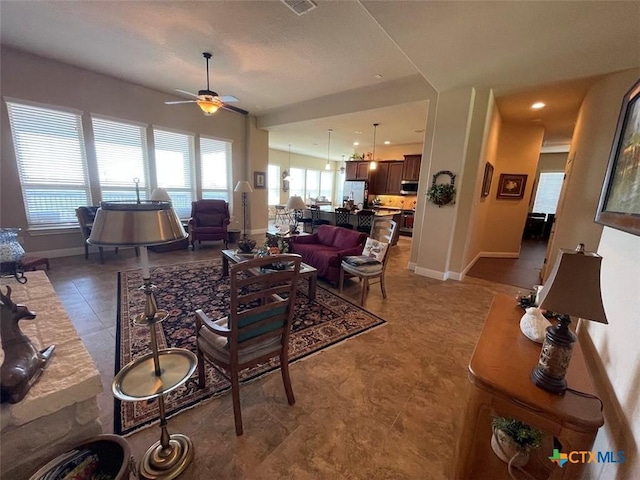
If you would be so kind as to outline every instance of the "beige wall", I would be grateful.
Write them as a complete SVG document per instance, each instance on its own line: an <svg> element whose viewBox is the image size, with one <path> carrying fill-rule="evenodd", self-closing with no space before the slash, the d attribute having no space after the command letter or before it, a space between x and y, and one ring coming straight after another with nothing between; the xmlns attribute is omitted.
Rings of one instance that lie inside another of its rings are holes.
<svg viewBox="0 0 640 480"><path fill-rule="evenodd" d="M476 204L472 216L472 224L467 232L468 238L468 247L465 259L466 263L460 272L465 272L472 266L474 261L482 254L482 248L488 214L492 196L495 196L497 185L495 167L502 120L495 104L495 99L491 95L488 113L489 117L486 138L484 142L482 158L478 166L478 177L476 187ZM481 191L484 175L485 162L491 163L494 167L494 171L490 187L489 195L485 197L480 197L479 191Z"/></svg>
<svg viewBox="0 0 640 480"><path fill-rule="evenodd" d="M573 159L571 173L565 182L566 197L562 209L557 218L557 232L555 236L554 253L559 248L573 248L579 242L585 242L589 250L596 249L603 258L601 276L602 297L609 324L605 325L584 321L581 342L594 355L589 356L592 375L598 388L598 393L604 402L605 425L600 430L593 450L625 452L626 460L625 464L588 464L586 478L628 479L640 477L640 351L637 340L640 336L640 237L596 224L593 220L623 96L640 76L640 68L605 77L590 89L583 103L575 132L570 155Z"/></svg>
<svg viewBox="0 0 640 480"><path fill-rule="evenodd" d="M423 144L403 144L401 145L377 145L375 155L377 159L384 160L404 160L404 155L422 154Z"/></svg>
<svg viewBox="0 0 640 480"><path fill-rule="evenodd" d="M258 134L248 137L248 118L231 112L221 111L210 117L206 117L193 105L164 106L164 100L173 99L170 95L89 71L8 48L2 47L1 58L2 82L0 86L3 100L10 98L47 104L51 106L75 109L84 112L84 121L89 121L89 112L115 118L175 129L187 132L201 134L232 141L233 168L232 185L250 175L252 180L253 162L260 166L260 156L266 157L267 134ZM27 226L5 103L3 101L1 113L2 148L0 190L0 220L2 226L17 226L23 228L24 245L27 252L45 252L49 256L74 254L82 252L82 240L77 230L45 235L26 231ZM251 164L247 160L248 146L252 141L262 145L251 149ZM234 201L230 207L237 209L236 216L241 217L240 202Z"/></svg>
<svg viewBox="0 0 640 480"><path fill-rule="evenodd" d="M553 265L559 248L573 248L579 243L585 243L587 250L596 250L603 226L594 222L598 202L608 161L623 96L639 75L637 70L617 75L611 75L606 77L591 88L583 101L576 125L567 167L567 174L556 217L556 224L547 253L547 265Z"/></svg>
<svg viewBox="0 0 640 480"><path fill-rule="evenodd" d="M474 258L475 240L470 233L474 232L478 221L477 214L484 171L483 152L490 124L489 122L493 104L493 98L489 89L475 89L471 116L469 124L468 142L463 169L461 177L457 183L459 191L457 197L458 209L452 245L451 258L449 269L451 278L459 280L463 278L464 272Z"/></svg>
<svg viewBox="0 0 640 480"><path fill-rule="evenodd" d="M421 275L443 279L448 277L450 256L458 204L440 207L426 202L424 193L430 184L432 176L442 170L449 170L458 176L455 184L459 184L466 157L468 142L468 132L475 92L472 88L468 88L440 93L436 108L436 119L434 123L433 142L431 150L427 150L428 144L425 144L425 152L422 159L421 174L422 181L419 190L416 217L417 222L414 226L414 243L412 253L416 252L415 261L415 272ZM445 181L443 176L439 181Z"/></svg>
<svg viewBox="0 0 640 480"><path fill-rule="evenodd" d="M494 177L490 194L486 199L489 204L481 249L486 255L505 256L515 256L519 254L522 235L526 219L544 132L543 127L514 124L503 122L500 131L495 159L494 172ZM527 174L527 179L524 197L520 199L496 199L500 174L504 173L519 174Z"/></svg>

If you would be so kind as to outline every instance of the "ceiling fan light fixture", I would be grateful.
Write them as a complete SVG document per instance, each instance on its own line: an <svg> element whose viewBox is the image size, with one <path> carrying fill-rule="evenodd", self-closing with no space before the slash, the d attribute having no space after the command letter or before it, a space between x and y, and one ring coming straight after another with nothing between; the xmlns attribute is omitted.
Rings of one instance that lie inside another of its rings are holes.
<svg viewBox="0 0 640 480"><path fill-rule="evenodd" d="M209 116L215 113L218 109L222 107L222 103L216 99L211 100L197 100L196 102L198 106L199 106L206 116Z"/></svg>

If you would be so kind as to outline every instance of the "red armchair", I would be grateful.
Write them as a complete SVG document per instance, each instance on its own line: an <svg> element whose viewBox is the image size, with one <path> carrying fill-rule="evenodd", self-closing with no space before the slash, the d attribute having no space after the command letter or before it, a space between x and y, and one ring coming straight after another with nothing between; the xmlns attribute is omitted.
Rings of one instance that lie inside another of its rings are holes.
<svg viewBox="0 0 640 480"><path fill-rule="evenodd" d="M216 241L220 240L224 241L225 249L228 245L228 235L227 231L230 219L228 203L223 200L204 199L192 202L192 206L191 217L188 223L189 239L192 249L196 249L194 245L196 240L200 243L202 240L209 241Z"/></svg>

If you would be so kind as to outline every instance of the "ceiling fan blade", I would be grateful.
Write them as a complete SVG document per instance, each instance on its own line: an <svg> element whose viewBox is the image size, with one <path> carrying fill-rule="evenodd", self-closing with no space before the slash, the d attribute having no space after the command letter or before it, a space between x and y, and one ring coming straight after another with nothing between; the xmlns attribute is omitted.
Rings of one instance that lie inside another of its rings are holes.
<svg viewBox="0 0 640 480"><path fill-rule="evenodd" d="M165 101L164 103L168 105L175 104L196 103L196 100L186 100L184 101Z"/></svg>
<svg viewBox="0 0 640 480"><path fill-rule="evenodd" d="M179 89L175 89L175 91L182 93L186 95L198 98L198 95L184 90Z"/></svg>
<svg viewBox="0 0 640 480"><path fill-rule="evenodd" d="M238 100L237 98L231 95L227 95L223 96L219 96L218 98L223 102L228 103L233 102L237 102Z"/></svg>
<svg viewBox="0 0 640 480"><path fill-rule="evenodd" d="M229 105L223 104L222 108L226 110L230 111L244 115L248 115L250 113L249 112L240 108Z"/></svg>

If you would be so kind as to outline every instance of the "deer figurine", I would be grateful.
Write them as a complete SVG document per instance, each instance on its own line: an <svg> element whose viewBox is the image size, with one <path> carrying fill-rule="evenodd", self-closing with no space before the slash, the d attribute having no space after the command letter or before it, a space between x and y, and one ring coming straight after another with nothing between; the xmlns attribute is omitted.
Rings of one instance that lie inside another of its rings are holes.
<svg viewBox="0 0 640 480"><path fill-rule="evenodd" d="M56 345L51 345L44 350L38 351L27 336L23 334L19 327L19 321L23 319L33 320L37 316L24 305L14 303L11 299L11 289L8 285L6 296L0 290L0 333L2 348L4 352L4 361L0 369L0 402L17 403L23 399L31 387L38 379L46 366L54 351Z"/></svg>

